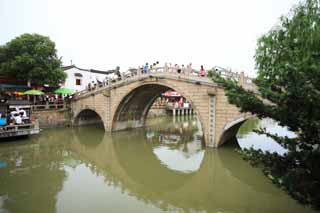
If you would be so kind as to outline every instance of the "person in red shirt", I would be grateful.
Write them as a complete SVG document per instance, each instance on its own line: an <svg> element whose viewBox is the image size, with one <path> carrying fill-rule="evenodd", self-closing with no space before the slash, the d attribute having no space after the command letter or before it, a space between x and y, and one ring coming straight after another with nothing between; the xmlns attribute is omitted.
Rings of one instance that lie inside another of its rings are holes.
<svg viewBox="0 0 320 213"><path fill-rule="evenodd" d="M200 74L201 77L205 77L206 73L206 72L203 67L203 65L201 65Z"/></svg>

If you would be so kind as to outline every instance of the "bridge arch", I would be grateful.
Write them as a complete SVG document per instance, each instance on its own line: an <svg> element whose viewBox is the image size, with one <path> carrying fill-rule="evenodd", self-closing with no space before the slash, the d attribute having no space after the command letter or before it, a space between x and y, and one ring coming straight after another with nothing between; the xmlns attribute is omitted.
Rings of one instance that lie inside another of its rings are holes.
<svg viewBox="0 0 320 213"><path fill-rule="evenodd" d="M194 112L196 112L202 127L203 123L201 117L201 112L197 109L197 105L193 99L192 95L189 94L185 91L183 91L178 87L167 83L165 84L157 82L150 83L146 83L138 85L122 96L118 101L116 105L116 109L112 117L112 131L122 130L127 129L135 128L144 126L148 113L152 105L157 98L163 93L168 90L173 90L179 93L190 102Z"/></svg>
<svg viewBox="0 0 320 213"><path fill-rule="evenodd" d="M72 122L73 126L79 126L95 124L102 125L100 126L104 127L104 122L101 115L96 111L94 109L87 108L80 110L74 117L74 118Z"/></svg>
<svg viewBox="0 0 320 213"><path fill-rule="evenodd" d="M252 115L248 116L244 115L244 116L239 117L232 121L225 124L222 130L222 132L219 139L220 143L220 145L224 144L227 141L236 136L237 133L242 124L249 119L255 117Z"/></svg>

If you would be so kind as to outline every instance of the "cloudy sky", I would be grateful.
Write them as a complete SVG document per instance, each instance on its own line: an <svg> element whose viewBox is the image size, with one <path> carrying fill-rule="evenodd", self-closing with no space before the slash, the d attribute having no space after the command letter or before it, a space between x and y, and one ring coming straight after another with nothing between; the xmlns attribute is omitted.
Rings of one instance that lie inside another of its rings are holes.
<svg viewBox="0 0 320 213"><path fill-rule="evenodd" d="M217 65L239 71L244 71L250 75L254 75L255 71L254 55L257 38L266 32L278 22L280 16L287 14L292 6L298 3L298 0L165 0L50 0L0 0L0 45L4 44L13 38L23 33L37 33L49 36L56 44L58 51L65 65L70 65L71 61L79 67L100 69L105 70L111 69L118 65L123 69L138 66L148 62L160 61L160 63L168 62L182 64L193 63L195 69L203 63L207 69Z"/></svg>

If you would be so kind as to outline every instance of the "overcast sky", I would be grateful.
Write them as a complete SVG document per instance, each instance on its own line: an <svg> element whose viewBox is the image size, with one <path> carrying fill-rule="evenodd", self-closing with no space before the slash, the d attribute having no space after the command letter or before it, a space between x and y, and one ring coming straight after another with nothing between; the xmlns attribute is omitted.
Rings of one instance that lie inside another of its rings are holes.
<svg viewBox="0 0 320 213"><path fill-rule="evenodd" d="M280 16L288 13L290 9L299 0L161 0L66 0L0 0L0 45L4 44L13 38L23 33L37 33L49 36L56 44L58 51L58 55L63 57L64 65L70 65L71 61L79 67L107 70L119 65L122 69L130 66L135 67L145 63L158 61L162 64L166 62L185 64L192 62L195 69L203 63L207 69L216 65L242 71L250 75L254 75L255 71L254 55L257 38L266 32L278 22Z"/></svg>

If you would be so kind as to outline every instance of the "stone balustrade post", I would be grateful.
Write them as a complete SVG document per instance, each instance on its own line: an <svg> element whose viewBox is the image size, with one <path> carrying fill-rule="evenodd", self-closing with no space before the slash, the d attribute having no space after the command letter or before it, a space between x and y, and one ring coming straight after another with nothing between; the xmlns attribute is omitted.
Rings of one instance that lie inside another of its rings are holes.
<svg viewBox="0 0 320 213"><path fill-rule="evenodd" d="M239 85L243 87L245 86L245 76L243 70L240 74L239 79Z"/></svg>

